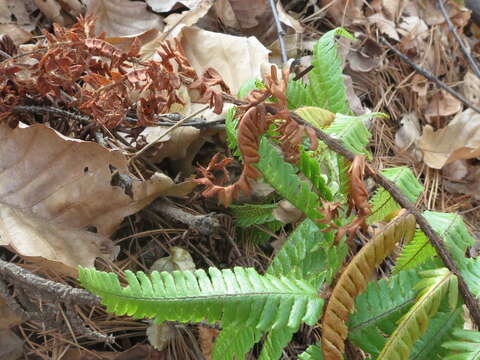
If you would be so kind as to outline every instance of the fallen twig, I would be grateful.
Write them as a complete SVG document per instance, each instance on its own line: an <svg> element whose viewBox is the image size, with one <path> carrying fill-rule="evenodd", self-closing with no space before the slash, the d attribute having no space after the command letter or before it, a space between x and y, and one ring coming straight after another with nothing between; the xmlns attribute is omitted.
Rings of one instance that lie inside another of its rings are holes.
<svg viewBox="0 0 480 360"><path fill-rule="evenodd" d="M453 89L447 85L435 76L431 74L423 68L415 64L412 60L389 43L384 37L380 37L380 41L383 43L399 57L403 61L414 68L415 71L434 83L438 86L446 91L459 100L465 105L477 112L480 113L480 109L458 92Z"/></svg>
<svg viewBox="0 0 480 360"><path fill-rule="evenodd" d="M220 226L218 221L213 215L194 215L187 212L166 199L160 199L151 204L151 207L163 216L164 216L187 225L190 229L198 231L200 234L209 236L217 232Z"/></svg>
<svg viewBox="0 0 480 360"><path fill-rule="evenodd" d="M287 63L288 59L287 53L286 52L286 48L284 39L285 33L282 26L278 13L276 5L274 0L269 0L269 3L271 8L275 23L276 26L279 43L281 55L282 63Z"/></svg>

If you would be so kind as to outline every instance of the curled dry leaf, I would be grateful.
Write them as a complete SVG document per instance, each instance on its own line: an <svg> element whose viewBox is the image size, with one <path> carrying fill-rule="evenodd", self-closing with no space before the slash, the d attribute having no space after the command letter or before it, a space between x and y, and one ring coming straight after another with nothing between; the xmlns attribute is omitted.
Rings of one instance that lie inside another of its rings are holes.
<svg viewBox="0 0 480 360"><path fill-rule="evenodd" d="M400 122L402 126L400 128L395 135L395 145L402 153L407 152L413 155L416 160L421 160L421 154L416 148L416 144L420 136L421 130L419 121L417 116L413 113L408 113L402 118Z"/></svg>
<svg viewBox="0 0 480 360"><path fill-rule="evenodd" d="M147 10L147 5L143 2L123 0L87 0L87 13L96 16L96 29L97 33L106 32L107 36L113 37L135 35L140 34L148 30L153 29L163 30L163 22L161 17Z"/></svg>
<svg viewBox="0 0 480 360"><path fill-rule="evenodd" d="M231 90L232 94L236 94L243 84L248 80L259 78L261 74L260 70L261 64L268 63L268 55L269 51L254 37L241 37L211 32L192 27L183 27L181 34L181 42L187 57L197 74L202 74L209 68L215 69Z"/></svg>
<svg viewBox="0 0 480 360"><path fill-rule="evenodd" d="M392 221L379 233L360 250L343 271L335 286L327 304L322 321L322 350L325 360L341 360L345 349L344 342L348 334L348 328L345 323L348 318L349 313L353 311L355 298L365 289L371 277L373 272L393 250L396 243L402 239L407 242L411 240L415 232L416 223L413 215L402 210L400 215Z"/></svg>
<svg viewBox="0 0 480 360"><path fill-rule="evenodd" d="M146 0L146 3L150 6L153 11L158 12L168 12L175 8L178 5L182 5L190 9L197 7L202 0Z"/></svg>
<svg viewBox="0 0 480 360"><path fill-rule="evenodd" d="M462 110L462 103L457 99L450 94L443 90L441 90L434 95L430 101L427 108L425 112L425 116L428 122L431 123L433 118L438 117L443 117L452 115L456 114Z"/></svg>
<svg viewBox="0 0 480 360"><path fill-rule="evenodd" d="M436 131L429 125L424 127L423 133L418 142L418 148L422 151L424 158L424 162L430 167L440 169L445 165L459 159L468 159L480 156L480 114L469 109L459 114L445 127Z"/></svg>
<svg viewBox="0 0 480 360"><path fill-rule="evenodd" d="M187 183L175 185L171 179L162 174L157 174L148 181L142 182L136 179L128 172L126 160L122 154L108 150L95 143L68 138L41 124L13 129L4 124L0 124L0 190L1 218L0 235L2 243L18 251L20 255L30 257L44 257L48 260L63 264L66 270L70 271L79 264L93 265L94 257L111 253L112 249L111 242L105 237L111 234L125 217L138 211L160 195L174 195L183 196L193 188L195 184ZM95 227L99 235L82 230L88 227Z"/></svg>

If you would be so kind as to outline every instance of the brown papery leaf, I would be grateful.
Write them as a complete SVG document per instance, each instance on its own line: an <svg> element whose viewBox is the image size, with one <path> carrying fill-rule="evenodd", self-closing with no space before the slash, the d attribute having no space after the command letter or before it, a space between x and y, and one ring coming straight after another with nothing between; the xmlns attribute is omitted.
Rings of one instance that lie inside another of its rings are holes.
<svg viewBox="0 0 480 360"><path fill-rule="evenodd" d="M107 36L113 37L135 35L140 34L148 30L153 29L163 30L163 22L160 16L147 10L147 5L142 2L133 2L126 0L88 0L87 5L87 14L95 15L97 19L96 24L97 34L106 32Z"/></svg>
<svg viewBox="0 0 480 360"><path fill-rule="evenodd" d="M215 69L220 75L230 89L232 94L236 94L242 85L248 80L259 78L261 77L261 64L268 64L268 55L269 51L254 37L241 37L211 32L192 27L183 27L181 34L181 42L187 57L196 72L200 75L210 68Z"/></svg>
<svg viewBox="0 0 480 360"><path fill-rule="evenodd" d="M193 188L193 184L183 184L175 185L170 178L162 174L156 174L150 180L142 182L132 176L127 169L127 161L121 153L108 150L97 144L68 138L41 124L13 129L4 124L0 124L0 231L1 245L8 246L23 256L40 258L63 264L69 271L78 265L92 266L95 256L111 254L111 242L106 237L114 232L125 216L131 215L144 207L157 197L163 195L185 195ZM98 234L85 231L86 227L96 227ZM57 266L60 271L65 269Z"/></svg>
<svg viewBox="0 0 480 360"><path fill-rule="evenodd" d="M440 169L445 165L459 159L466 159L475 158L480 156L480 114L469 109L459 114L445 127L436 131L429 125L424 127L423 133L418 142L418 147L424 156L424 161L430 168Z"/></svg>
<svg viewBox="0 0 480 360"><path fill-rule="evenodd" d="M349 315L353 310L355 298L365 289L373 272L393 250L396 243L402 239L407 242L413 238L415 231L416 224L414 216L406 211L402 211L398 217L393 220L379 233L360 250L357 254L349 263L342 273L335 286L327 304L322 321L322 351L325 360L342 360L345 349L344 342L348 334L348 328L345 323Z"/></svg>

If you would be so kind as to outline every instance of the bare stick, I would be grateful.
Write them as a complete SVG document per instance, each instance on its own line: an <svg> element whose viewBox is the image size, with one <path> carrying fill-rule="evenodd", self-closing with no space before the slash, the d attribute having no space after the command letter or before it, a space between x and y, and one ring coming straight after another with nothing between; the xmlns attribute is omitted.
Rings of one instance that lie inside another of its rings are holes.
<svg viewBox="0 0 480 360"><path fill-rule="evenodd" d="M434 83L438 86L446 91L476 112L480 113L480 108L477 107L462 95L447 85L435 76L431 74L423 68L415 64L411 59L391 45L384 37L380 37L380 41L383 43L399 57L403 61L413 67L415 71Z"/></svg>
<svg viewBox="0 0 480 360"><path fill-rule="evenodd" d="M278 38L279 42L282 61L282 63L287 63L288 61L288 57L286 52L286 48L284 39L285 33L282 26L274 0L269 0L270 5L274 19L277 31Z"/></svg>
<svg viewBox="0 0 480 360"><path fill-rule="evenodd" d="M450 30L453 34L456 40L460 46L462 52L469 63L474 73L478 77L480 77L480 70L476 61L472 56L470 51L468 50L460 36L456 28L452 22L445 8L444 0L438 0L439 7L445 19Z"/></svg>
<svg viewBox="0 0 480 360"><path fill-rule="evenodd" d="M100 298L82 289L76 288L49 280L45 279L30 272L17 265L5 261L0 259L0 273L4 278L8 279L18 286L28 291L43 295L50 299L50 300L68 303L74 303L91 306L100 305Z"/></svg>

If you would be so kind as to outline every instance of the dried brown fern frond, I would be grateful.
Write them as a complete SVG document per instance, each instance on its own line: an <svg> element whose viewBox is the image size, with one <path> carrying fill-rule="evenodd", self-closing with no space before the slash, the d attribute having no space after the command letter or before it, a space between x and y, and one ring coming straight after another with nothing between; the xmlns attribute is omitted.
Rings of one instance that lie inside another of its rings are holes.
<svg viewBox="0 0 480 360"><path fill-rule="evenodd" d="M346 323L349 313L353 311L354 302L356 297L365 289L371 277L373 272L393 250L396 243L402 239L409 241L413 238L416 226L415 217L404 210L394 219L378 234L360 250L343 271L338 280L328 301L322 321L322 351L325 360L342 360L345 347L344 342L348 334L348 329Z"/></svg>

